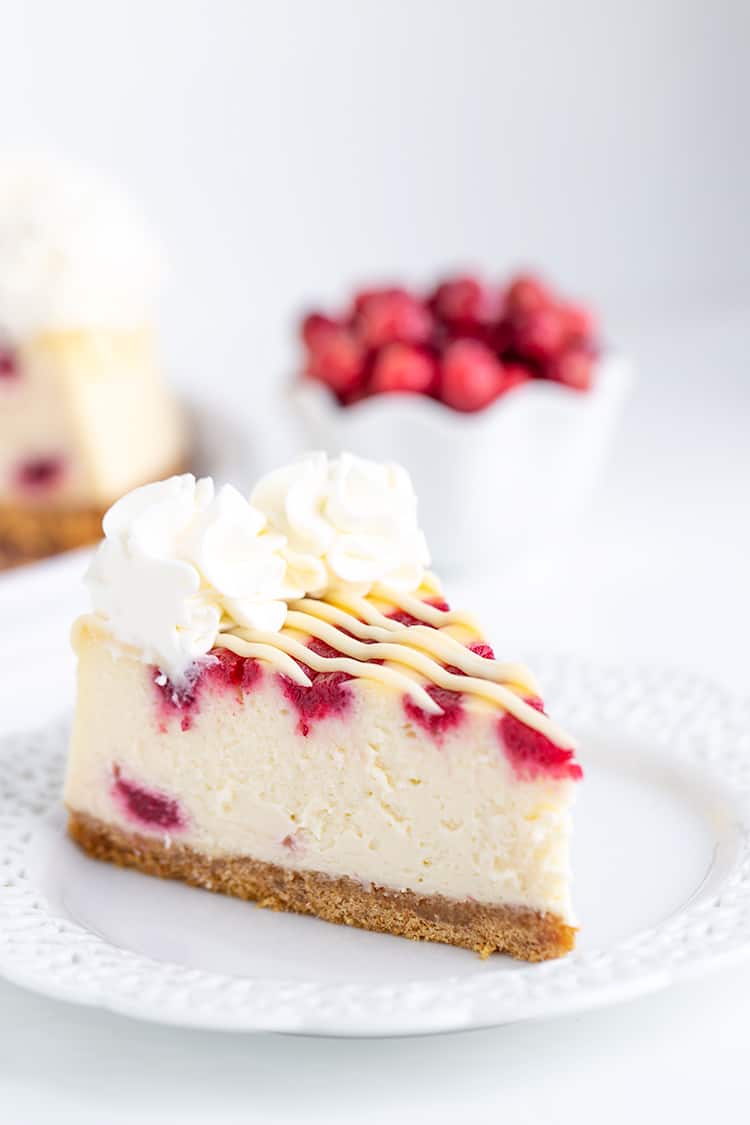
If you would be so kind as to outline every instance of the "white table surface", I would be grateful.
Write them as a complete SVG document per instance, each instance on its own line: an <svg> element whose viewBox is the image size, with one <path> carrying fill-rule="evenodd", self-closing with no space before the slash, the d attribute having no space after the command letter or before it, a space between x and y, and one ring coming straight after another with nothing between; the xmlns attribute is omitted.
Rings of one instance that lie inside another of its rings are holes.
<svg viewBox="0 0 750 1125"><path fill-rule="evenodd" d="M431 1120L578 1122L654 1120L666 1109L685 1122L698 1122L748 1101L750 963L645 999L576 1017L467 1034L413 1040L353 1041L200 1033L152 1026L47 1000L0 982L0 1119L4 1123L70 1122L104 1125L121 1122L377 1121L429 1114ZM750 526L750 387L747 365L748 306L684 315L629 333L640 376L594 508L570 542L550 545L549 555L504 575L453 583L451 601L487 606L488 631L504 652L575 651L599 660L689 667L745 692L748 669ZM73 683L66 628L80 601L73 562L38 584L29 600L27 582L5 577L0 583L0 619L4 641L0 653L0 731L20 727L31 713L37 723L69 705Z"/></svg>

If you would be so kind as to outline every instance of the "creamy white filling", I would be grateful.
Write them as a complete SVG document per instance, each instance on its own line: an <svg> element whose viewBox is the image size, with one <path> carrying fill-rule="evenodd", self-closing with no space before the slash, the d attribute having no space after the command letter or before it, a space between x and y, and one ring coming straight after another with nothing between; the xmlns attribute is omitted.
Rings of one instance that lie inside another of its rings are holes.
<svg viewBox="0 0 750 1125"><path fill-rule="evenodd" d="M134 486L172 471L185 454L185 440L182 420L177 406L162 381L151 331L145 328L125 332L101 331L49 333L30 337L17 347L18 375L0 380L0 501L45 507L102 506ZM25 464L46 459L59 459L62 472L46 487L23 487L18 476Z"/></svg>
<svg viewBox="0 0 750 1125"><path fill-rule="evenodd" d="M137 659L114 651L103 636L79 635L79 695L65 795L68 806L129 830L164 834L138 823L113 795L113 765L127 781L178 800L186 825L174 831L174 838L210 856L245 855L284 866L352 877L365 883L497 904L506 903L553 911L571 922L568 851L573 783L563 780L518 781L503 752L497 733L498 712L479 700L467 699L464 721L437 741L406 714L399 691L360 679L348 684L354 702L346 714L313 721L307 738L297 731L299 715L283 693L274 673L266 666L261 683L243 698L229 691L204 692L189 730L182 730L179 715L159 726L158 697L147 670Z"/></svg>

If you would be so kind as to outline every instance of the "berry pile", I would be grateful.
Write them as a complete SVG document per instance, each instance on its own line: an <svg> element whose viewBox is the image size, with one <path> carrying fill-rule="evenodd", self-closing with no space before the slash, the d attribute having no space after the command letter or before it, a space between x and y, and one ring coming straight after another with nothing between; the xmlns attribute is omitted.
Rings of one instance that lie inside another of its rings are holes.
<svg viewBox="0 0 750 1125"><path fill-rule="evenodd" d="M459 411L479 411L510 390L536 377L551 380L583 392L593 384L597 351L594 320L588 308L563 300L534 275L518 275L503 289L493 289L468 276L451 277L437 286L425 299L400 288L381 288L359 292L344 315L336 319L315 311L303 318L301 333L306 352L304 375L328 385L343 406L388 391L426 394Z"/></svg>

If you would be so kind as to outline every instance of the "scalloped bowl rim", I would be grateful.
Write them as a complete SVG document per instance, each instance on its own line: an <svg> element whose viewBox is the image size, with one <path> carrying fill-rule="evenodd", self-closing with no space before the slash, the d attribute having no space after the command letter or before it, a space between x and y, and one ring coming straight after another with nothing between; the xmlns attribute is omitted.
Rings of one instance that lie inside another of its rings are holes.
<svg viewBox="0 0 750 1125"><path fill-rule="evenodd" d="M581 392L550 380L533 379L505 395L501 395L487 408L474 412L462 412L426 395L409 392L388 392L372 396L345 407L339 405L333 393L323 384L303 376L291 387L290 396L307 409L311 405L324 415L329 423L352 425L376 420L380 417L391 417L397 412L402 420L412 415L414 419L428 420L440 426L467 431L485 428L507 416L543 403L562 407L565 411L576 410L581 406L597 404L607 397L624 395L632 386L633 372L630 362L620 355L609 355L599 364L596 383L590 391Z"/></svg>

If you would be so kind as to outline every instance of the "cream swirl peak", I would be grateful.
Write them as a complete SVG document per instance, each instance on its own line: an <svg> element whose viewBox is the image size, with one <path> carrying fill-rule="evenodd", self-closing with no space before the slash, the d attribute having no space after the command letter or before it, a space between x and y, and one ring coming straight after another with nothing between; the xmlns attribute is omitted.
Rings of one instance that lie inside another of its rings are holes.
<svg viewBox="0 0 750 1125"><path fill-rule="evenodd" d="M265 517L229 484L216 491L210 478L197 479L187 474L136 489L115 503L103 520L105 539L96 552L86 578L94 608L115 640L138 650L142 657L179 681L194 660L210 651L223 628L244 627L278 632L286 617L288 600L305 592L287 582L288 565L281 554L285 539L268 529Z"/></svg>
<svg viewBox="0 0 750 1125"><path fill-rule="evenodd" d="M147 320L164 272L161 252L127 197L103 175L43 156L0 160L0 332L12 339L47 330L134 327Z"/></svg>
<svg viewBox="0 0 750 1125"><path fill-rule="evenodd" d="M410 592L419 588L430 560L427 544L417 522L417 500L408 473L398 465L373 462L345 453L333 461L323 453L313 453L262 478L251 494L251 503L265 514L270 526L286 537L284 552L293 582L315 597L340 588L363 596L377 583L385 583L395 590Z"/></svg>

